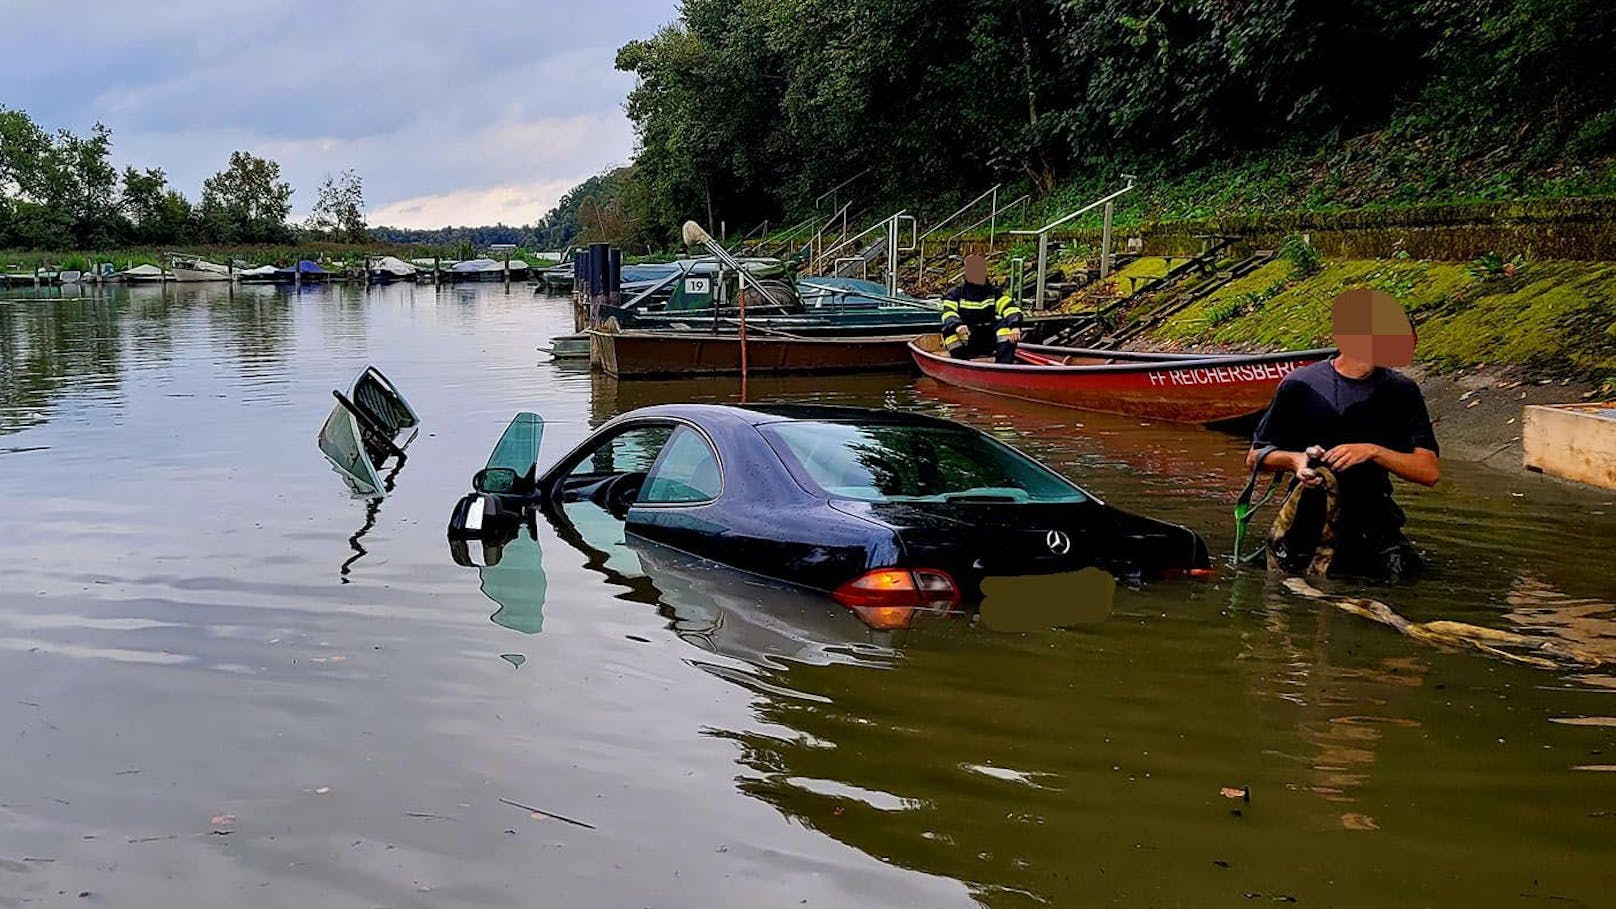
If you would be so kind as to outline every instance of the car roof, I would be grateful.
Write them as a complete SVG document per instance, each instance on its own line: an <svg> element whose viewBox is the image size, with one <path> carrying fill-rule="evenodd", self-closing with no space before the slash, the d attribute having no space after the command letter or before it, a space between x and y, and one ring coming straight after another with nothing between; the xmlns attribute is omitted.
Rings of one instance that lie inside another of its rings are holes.
<svg viewBox="0 0 1616 909"><path fill-rule="evenodd" d="M802 404L759 404L737 405L701 404L668 404L643 407L621 415L619 419L660 417L684 419L699 423L716 419L734 421L756 426L775 423L808 421L892 425L904 425L966 429L962 425L948 420L903 411L838 405Z"/></svg>

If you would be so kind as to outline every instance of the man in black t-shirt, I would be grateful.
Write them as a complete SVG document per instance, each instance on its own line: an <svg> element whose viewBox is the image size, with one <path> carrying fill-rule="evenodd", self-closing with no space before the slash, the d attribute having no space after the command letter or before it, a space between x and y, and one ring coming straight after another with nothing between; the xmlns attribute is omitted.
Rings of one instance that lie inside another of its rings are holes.
<svg viewBox="0 0 1616 909"><path fill-rule="evenodd" d="M1417 574L1421 561L1402 531L1405 518L1394 498L1390 476L1433 487L1440 477L1439 450L1421 391L1415 383L1390 367L1411 363L1415 335L1399 303L1384 293L1366 289L1344 292L1334 303L1334 325L1339 354L1332 359L1295 370L1282 381L1256 431L1246 463L1277 473L1293 473L1308 486L1291 529L1274 553L1288 570L1305 567L1318 541L1324 519L1324 496L1307 452L1323 450L1317 461L1337 476L1339 493L1333 573L1407 579Z"/></svg>

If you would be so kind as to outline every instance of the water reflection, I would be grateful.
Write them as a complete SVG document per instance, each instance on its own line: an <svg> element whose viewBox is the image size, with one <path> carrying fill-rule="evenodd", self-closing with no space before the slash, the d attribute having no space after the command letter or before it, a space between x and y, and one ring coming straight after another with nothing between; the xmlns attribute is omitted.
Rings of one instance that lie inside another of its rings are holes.
<svg viewBox="0 0 1616 909"><path fill-rule="evenodd" d="M619 383L541 359L532 347L571 325L566 304L515 292L398 287L305 290L129 288L0 305L0 442L49 454L0 456L0 681L7 738L0 854L56 859L0 862L0 893L26 899L90 890L110 903L171 905L209 884L319 905L520 905L541 879L558 904L953 905L969 894L981 905L1252 905L1292 896L1302 905L1602 905L1613 883L1607 849L1616 808L1616 716L1608 677L1548 672L1431 647L1277 589L1259 573L1117 591L1108 621L1062 632L1006 633L963 621L925 621L900 636L872 631L839 606L623 537L623 524L590 505L527 526L476 578L444 557L444 517L491 437L520 408L545 414L552 454L624 409L667 400L735 400L738 382ZM1381 594L1408 616L1513 628L1609 653L1616 635L1607 496L1454 464L1441 488L1407 496L1412 529L1435 556L1430 581ZM1181 522L1223 542L1239 474L1240 438L1078 414L885 377L754 380L752 398L896 406L952 416L1012 441L1112 502ZM360 514L309 442L330 394L369 358L402 384L429 430L410 448L416 466L379 513ZM588 819L597 830L562 830L497 803L499 795ZM207 833L219 815L240 817L229 837ZM1251 788L1251 802L1220 797L1222 787Z"/></svg>
<svg viewBox="0 0 1616 909"><path fill-rule="evenodd" d="M891 665L902 633L871 629L850 612L822 596L758 579L644 540L627 540L623 522L593 503L572 504L546 515L555 534L585 557L585 565L625 592L619 598L652 605L668 622L668 628L682 640L708 652L742 661L740 666L699 663L704 669L722 674L755 669L781 669L790 664L822 665L851 663L883 668Z"/></svg>
<svg viewBox="0 0 1616 909"><path fill-rule="evenodd" d="M0 375L0 434L12 433L49 421L53 409L70 395L112 395L122 380L122 356L126 341L124 324L116 307L104 299L76 297L52 301L49 305L16 302L0 303Z"/></svg>
<svg viewBox="0 0 1616 909"><path fill-rule="evenodd" d="M498 607L490 617L494 623L524 634L536 634L542 631L544 605L548 584L544 568L543 554L531 512L526 521L513 529L513 534L505 540L475 541L452 539L449 544L453 560L459 565L478 568L481 593Z"/></svg>

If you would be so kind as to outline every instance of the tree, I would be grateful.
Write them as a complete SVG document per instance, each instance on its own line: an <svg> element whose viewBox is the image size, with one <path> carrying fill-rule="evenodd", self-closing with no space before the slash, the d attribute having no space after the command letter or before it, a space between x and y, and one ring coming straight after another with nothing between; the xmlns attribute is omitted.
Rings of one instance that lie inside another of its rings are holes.
<svg viewBox="0 0 1616 909"><path fill-rule="evenodd" d="M40 176L51 151L50 136L23 111L9 109L0 104L0 195L8 199L26 198L32 196L38 188Z"/></svg>
<svg viewBox="0 0 1616 909"><path fill-rule="evenodd" d="M370 232L366 224L362 180L352 169L345 169L334 178L328 174L319 188L317 198L310 215L305 224L305 230L333 239L360 244L370 239Z"/></svg>
<svg viewBox="0 0 1616 909"><path fill-rule="evenodd" d="M51 191L45 203L67 212L73 225L73 233L78 248L97 249L112 245L117 240L116 197L119 173L111 163L111 131L97 122L88 137L76 136L66 130L60 130L54 143Z"/></svg>
<svg viewBox="0 0 1616 909"><path fill-rule="evenodd" d="M281 178L280 166L275 162L242 151L232 152L227 168L207 179L203 185L200 212L203 229L210 241L224 243L263 243L286 242L292 236L287 222L291 209L292 187Z"/></svg>

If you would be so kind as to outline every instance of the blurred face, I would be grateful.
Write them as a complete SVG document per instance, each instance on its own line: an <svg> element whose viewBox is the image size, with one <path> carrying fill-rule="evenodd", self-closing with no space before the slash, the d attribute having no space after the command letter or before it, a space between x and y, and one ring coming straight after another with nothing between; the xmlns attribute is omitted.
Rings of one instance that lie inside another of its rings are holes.
<svg viewBox="0 0 1616 909"><path fill-rule="evenodd" d="M964 276L967 283L978 285L987 284L987 264L985 258L980 255L969 255L964 262Z"/></svg>
<svg viewBox="0 0 1616 909"><path fill-rule="evenodd" d="M1404 367L1412 362L1415 345L1415 334L1405 312L1396 299L1383 292L1366 288L1345 291L1335 299L1333 306L1333 321L1335 342L1340 351L1346 356L1381 367Z"/></svg>

